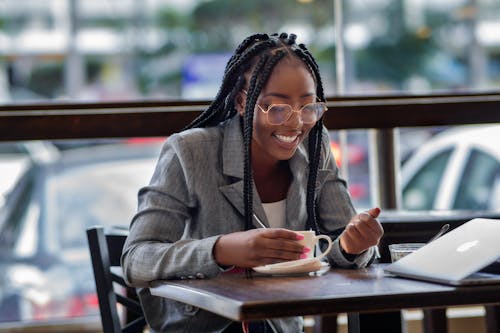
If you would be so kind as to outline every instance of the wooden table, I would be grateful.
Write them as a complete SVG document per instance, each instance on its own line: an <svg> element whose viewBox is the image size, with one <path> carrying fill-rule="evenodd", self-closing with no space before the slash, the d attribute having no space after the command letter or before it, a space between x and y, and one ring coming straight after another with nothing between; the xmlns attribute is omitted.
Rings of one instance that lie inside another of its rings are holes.
<svg viewBox="0 0 500 333"><path fill-rule="evenodd" d="M328 314L390 311L411 308L440 308L450 306L473 304L493 304L500 303L500 285L464 287L454 287L393 277L383 272L384 264L376 264L369 268L357 270L333 269L319 276L270 276L256 275L251 279L246 278L244 274L225 274L213 279L159 281L153 284L151 294L164 297L196 306L236 321L253 320L275 317L302 315L324 315ZM360 331L355 322L349 322L349 332ZM355 321L356 317L351 315L349 319Z"/></svg>

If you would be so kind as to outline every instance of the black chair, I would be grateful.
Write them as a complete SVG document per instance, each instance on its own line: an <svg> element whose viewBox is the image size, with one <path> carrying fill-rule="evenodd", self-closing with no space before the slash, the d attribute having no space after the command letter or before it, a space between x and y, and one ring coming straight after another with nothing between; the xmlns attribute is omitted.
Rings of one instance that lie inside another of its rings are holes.
<svg viewBox="0 0 500 333"><path fill-rule="evenodd" d="M120 258L125 240L127 236L128 231L119 229L115 229L105 233L103 227L98 226L87 229L87 234L99 304L103 331L105 333L142 333L146 325L143 311L134 288L127 286L124 280L120 264ZM119 312L117 307L118 303L124 306L124 315L120 319ZM114 283L118 284L119 288L114 288Z"/></svg>

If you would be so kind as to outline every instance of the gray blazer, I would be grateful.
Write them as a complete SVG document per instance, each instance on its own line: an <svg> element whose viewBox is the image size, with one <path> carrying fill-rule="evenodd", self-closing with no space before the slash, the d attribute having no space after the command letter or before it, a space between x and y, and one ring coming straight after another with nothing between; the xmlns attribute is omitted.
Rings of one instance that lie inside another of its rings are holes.
<svg viewBox="0 0 500 333"><path fill-rule="evenodd" d="M139 293L148 323L155 332L221 332L230 324L230 320L193 306L150 295L148 285L153 280L212 278L221 273L221 269L213 258L212 251L214 244L220 235L244 230L243 179L243 141L238 114L230 120L216 127L184 131L169 137L163 147L155 170L149 185L140 189L138 210L132 221L122 257L122 265L126 281L131 285L140 288ZM344 181L339 178L338 171L330 149L328 135L325 128L323 138L323 150L317 182L318 208L321 232L337 236L340 229L344 227L355 213ZM289 162L293 178L287 195L286 212L286 228L303 231L307 219L306 206L306 193L308 169L307 143L303 143ZM365 267L374 255L373 247L350 262L341 254L337 238L328 257L331 265L343 267ZM302 332L302 322L300 317L271 320L279 332ZM254 187L254 211L261 221L268 224L258 193Z"/></svg>

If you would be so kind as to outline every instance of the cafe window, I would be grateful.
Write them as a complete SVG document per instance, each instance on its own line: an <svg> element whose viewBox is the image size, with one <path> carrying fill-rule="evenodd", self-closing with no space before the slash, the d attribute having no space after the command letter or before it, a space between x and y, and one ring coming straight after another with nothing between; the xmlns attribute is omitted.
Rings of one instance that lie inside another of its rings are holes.
<svg viewBox="0 0 500 333"><path fill-rule="evenodd" d="M43 101L97 102L170 99L209 100L215 97L227 59L237 44L247 35L256 32L295 32L307 45L318 61L323 78L326 95L330 98L347 95L424 94L492 90L500 85L500 60L498 32L500 4L486 0L470 2L459 0L432 2L409 0L327 0L304 1L292 0L278 2L217 0L211 1L194 0L186 1L157 0L144 2L129 0L86 1L82 0L21 1L5 0L0 3L0 103L31 103ZM356 207L360 209L377 204L370 189L370 136L367 130L332 135L332 147L340 160L345 157L341 167L343 177L347 179ZM402 162L427 138L440 130L419 127L410 136L405 129L399 133ZM335 21L335 17L342 17L342 22Z"/></svg>
<svg viewBox="0 0 500 333"><path fill-rule="evenodd" d="M409 0L370 0L340 1L342 24L335 23L335 0L298 1L292 0L278 2L256 1L245 2L226 0L204 1L200 0L180 1L155 0L146 2L117 0L95 1L73 0L29 1L4 0L0 4L0 102L43 100L97 101L160 98L211 99L215 95L228 55L245 35L255 32L294 32L308 45L318 61L323 75L328 96L334 96L343 85L342 94L420 93L488 90L498 87L500 75L500 41L498 37L500 4L493 1L471 1L453 0L433 2ZM342 76L338 72L339 51L343 51ZM343 48L336 47L340 41Z"/></svg>
<svg viewBox="0 0 500 333"><path fill-rule="evenodd" d="M211 99L215 96L228 57L239 41L249 33L265 31L286 31L298 34L318 60L328 97L333 99L341 95L423 94L490 90L498 88L500 80L500 41L497 33L500 4L485 0L470 2L459 0L428 2L412 0L356 0L352 1L328 0L305 1L291 0L274 3L263 1L246 2L226 0L204 1L200 0L180 1L157 0L144 2L129 0L86 1L82 0L54 0L45 2L5 0L0 3L0 103L30 103L44 101L96 102L163 99ZM369 134L350 131L340 138L333 132L332 146L340 160L345 157L341 167L343 176L347 179L357 207L362 208L375 204L369 184ZM401 163L427 138L440 130L419 127L410 136L406 130L399 131L400 149L403 153ZM335 21L335 17L342 17L341 23ZM359 155L366 155L361 163ZM360 169L368 176L360 176Z"/></svg>

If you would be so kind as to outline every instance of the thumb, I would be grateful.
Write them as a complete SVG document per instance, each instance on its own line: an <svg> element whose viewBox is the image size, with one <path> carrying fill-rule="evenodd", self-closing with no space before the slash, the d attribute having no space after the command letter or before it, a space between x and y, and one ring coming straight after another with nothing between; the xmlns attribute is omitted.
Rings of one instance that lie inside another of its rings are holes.
<svg viewBox="0 0 500 333"><path fill-rule="evenodd" d="M379 215L381 211L380 208L376 207L375 208L371 208L371 209L367 211L368 214L374 218L377 218Z"/></svg>

